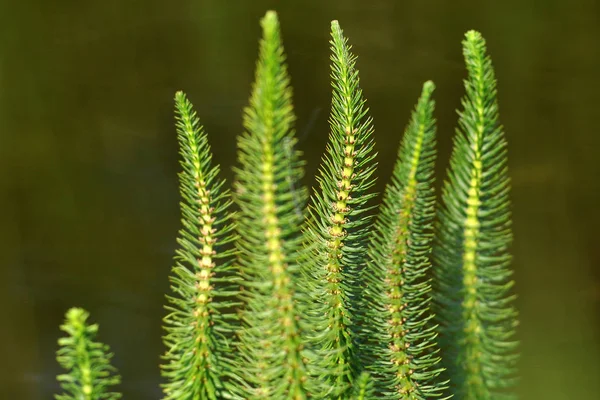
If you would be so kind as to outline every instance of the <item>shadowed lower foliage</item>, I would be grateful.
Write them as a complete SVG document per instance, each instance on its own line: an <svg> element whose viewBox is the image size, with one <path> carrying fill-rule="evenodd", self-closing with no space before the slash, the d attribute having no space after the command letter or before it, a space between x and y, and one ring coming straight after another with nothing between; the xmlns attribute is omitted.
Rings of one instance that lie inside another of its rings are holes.
<svg viewBox="0 0 600 400"><path fill-rule="evenodd" d="M372 380L369 374L364 372L359 375L356 381L353 389L353 393L352 400L364 400L373 398L373 387Z"/></svg>
<svg viewBox="0 0 600 400"><path fill-rule="evenodd" d="M434 179L436 131L432 82L426 82L402 139L391 181L387 186L380 207L376 207L373 190L376 169L373 126L359 80L355 56L337 21L331 22L331 61L332 101L329 139L309 205L302 185L303 163L296 147L292 94L277 15L271 11L261 20L262 36L250 100L243 117L244 132L239 136L232 201L213 161L208 138L184 93L176 93L176 122L181 158L180 184L182 224L164 324L165 362L162 366L164 400L247 399L294 400L308 399L347 400L456 398L463 400L496 400L510 397L517 355L513 338L517 315L512 303L508 247L511 241L506 141L498 121L495 78L482 35L471 30L463 43L468 76L450 168L436 215ZM56 396L60 400L118 399L120 394L110 391L118 381L107 346L94 342L97 325L86 325L87 312L72 309L63 328L70 336L61 340L58 360L69 372L58 377L66 394Z"/></svg>

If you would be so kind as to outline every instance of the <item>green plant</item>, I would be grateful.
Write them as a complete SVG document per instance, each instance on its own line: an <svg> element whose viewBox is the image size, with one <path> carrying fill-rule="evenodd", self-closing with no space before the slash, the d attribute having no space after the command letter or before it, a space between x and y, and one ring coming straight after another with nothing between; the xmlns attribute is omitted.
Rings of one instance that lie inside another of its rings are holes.
<svg viewBox="0 0 600 400"><path fill-rule="evenodd" d="M236 242L237 260L243 280L245 308L242 313L238 347L239 357L235 360L240 384L234 391L239 397L248 399L281 398L300 399L306 397L306 370L302 352L303 344L302 326L297 304L299 300L294 289L301 246L301 229L303 215L298 207L304 207L305 191L299 184L303 173L298 151L294 150L293 124L294 119L289 79L286 68L277 17L271 11L261 21L263 34L250 103L243 114L245 131L238 141L239 165L236 169L235 198L240 211L237 223L239 238Z"/></svg>
<svg viewBox="0 0 600 400"><path fill-rule="evenodd" d="M178 137L183 171L180 175L181 206L183 227L178 238L177 262L171 277L173 296L167 296L169 313L164 319L166 334L163 339L168 350L163 358L168 362L162 366L163 374L169 381L164 385L165 399L203 398L212 400L217 392L223 390L223 375L232 368L226 354L231 350L227 335L232 333L236 317L230 310L237 305L236 298L238 292L232 266L232 251L226 247L234 238L229 191L223 190L224 182L218 178L219 168L212 165L212 157L206 134L203 130L190 103L181 91L175 96Z"/></svg>
<svg viewBox="0 0 600 400"><path fill-rule="evenodd" d="M188 99L179 91L175 98L178 136L183 171L180 175L182 226L165 319L164 399L373 399L377 398L415 400L449 396L470 400L509 398L515 375L516 344L512 339L517 316L512 304L508 246L511 242L506 144L498 122L495 79L482 36L469 31L463 44L468 76L454 149L436 220L434 173L436 133L432 82L426 82L404 134L392 176L379 207L375 204L374 188L376 167L372 124L359 83L356 59L337 21L332 22L332 104L329 141L311 198L301 184L303 164L295 146L292 96L277 16L271 11L261 21L263 32L250 103L244 113L244 133L239 137L233 196L228 192L213 163L207 137ZM105 391L117 381L103 346L91 343L97 328L84 325L87 314L80 310L67 313L69 337L60 341L59 362L70 371L58 378L73 396L58 399L113 399L119 396Z"/></svg>
<svg viewBox="0 0 600 400"><path fill-rule="evenodd" d="M305 233L305 245L311 252L303 264L305 275L303 282L310 289L312 330L309 335L317 356L314 368L321 393L326 393L333 398L344 398L351 390L360 368L360 363L356 348L356 318L360 312L359 304L351 300L360 297L360 282L357 278L361 269L365 266L371 216L367 213L371 207L368 202L376 195L370 191L374 185L375 159L373 137L373 128L359 84L358 72L355 67L356 60L337 21L332 21L331 70L333 92L332 107L330 119L331 131L327 148L317 180L318 186L311 200Z"/></svg>
<svg viewBox="0 0 600 400"><path fill-rule="evenodd" d="M507 147L502 128L499 124L495 77L490 58L486 53L485 41L478 32L468 31L463 42L463 51L469 76L465 83L466 95L462 101L463 110L459 112L460 119L450 165L449 175L444 187L437 228L437 243L435 254L437 293L437 314L439 319L444 362L456 397L467 399L486 399L503 398L502 391L514 383L517 343L513 340L518 315L512 304L514 297L509 292L514 283L510 278L512 273L509 267L511 257L507 250L512 240L509 195L510 188L507 165Z"/></svg>
<svg viewBox="0 0 600 400"><path fill-rule="evenodd" d="M55 396L57 400L93 400L100 399L115 400L122 397L119 393L110 391L111 387L120 383L120 376L116 374L116 370L110 363L112 356L107 345L94 341L99 328L97 324L88 325L87 321L89 314L81 308L71 308L66 314L65 323L60 327L68 336L59 339L60 348L57 353L57 359L59 363L68 372L57 377L65 394Z"/></svg>
<svg viewBox="0 0 600 400"><path fill-rule="evenodd" d="M434 104L432 97L434 86L433 82L425 82L422 94L406 129L392 177L386 189L369 250L369 266L363 273L364 280L368 285L364 293L366 317L362 324L371 361L368 367L377 381L381 392L398 393L391 398L423 399L440 396L446 384L437 378L441 371L435 336L435 326L431 322L433 316L430 310L430 280L428 276L433 235L434 199L433 179L435 156L435 121L433 116Z"/></svg>

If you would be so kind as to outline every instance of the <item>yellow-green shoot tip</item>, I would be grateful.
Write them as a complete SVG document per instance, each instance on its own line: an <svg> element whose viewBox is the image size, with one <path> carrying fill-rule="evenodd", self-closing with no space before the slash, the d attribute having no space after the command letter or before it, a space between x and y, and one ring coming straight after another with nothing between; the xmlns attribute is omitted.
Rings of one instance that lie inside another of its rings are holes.
<svg viewBox="0 0 600 400"><path fill-rule="evenodd" d="M262 19L261 22L261 26L262 26L265 33L274 31L278 26L279 25L278 16L276 12L272 10L268 10Z"/></svg>
<svg viewBox="0 0 600 400"><path fill-rule="evenodd" d="M68 310L66 314L67 319L72 320L70 321L81 320L85 320L87 317L87 313L84 309L76 307L73 307Z"/></svg>
<svg viewBox="0 0 600 400"><path fill-rule="evenodd" d="M465 35L466 40L471 42L478 41L482 40L483 38L480 32L479 32L475 30L470 30L466 32Z"/></svg>
<svg viewBox="0 0 600 400"><path fill-rule="evenodd" d="M342 31L339 23L338 20L332 20L331 23L331 32L337 35L341 35L341 33Z"/></svg>
<svg viewBox="0 0 600 400"><path fill-rule="evenodd" d="M423 84L423 92L431 93L435 88L435 85L433 81L429 80Z"/></svg>

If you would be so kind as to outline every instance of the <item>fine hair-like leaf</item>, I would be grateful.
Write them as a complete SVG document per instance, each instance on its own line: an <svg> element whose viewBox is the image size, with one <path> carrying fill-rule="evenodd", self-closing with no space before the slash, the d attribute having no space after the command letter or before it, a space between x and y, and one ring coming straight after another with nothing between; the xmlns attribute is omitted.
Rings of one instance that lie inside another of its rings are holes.
<svg viewBox="0 0 600 400"><path fill-rule="evenodd" d="M375 383L377 398L422 400L440 396L445 387L438 377L441 371L436 340L435 326L431 320L433 316L430 309L431 283L428 274L431 265L430 254L433 237L433 225L435 196L433 186L434 174L436 132L432 94L435 85L429 81L424 84L421 96L408 124L398 154L391 181L387 186L374 229L369 250L370 259L368 267L363 275L368 286L365 292L367 313L362 325L365 339L369 344L366 354Z"/></svg>
<svg viewBox="0 0 600 400"><path fill-rule="evenodd" d="M294 150L292 95L285 60L277 15L269 11L261 22L263 34L250 103L245 111L244 120L245 131L238 140L239 166L236 170L236 202L240 209L238 224L239 239L236 243L239 252L238 261L243 277L245 308L242 314L243 322L236 366L238 370L238 395L245 399L303 399L307 396L305 367L302 353L302 340L295 287L298 254L301 248L300 235L306 191L299 185L303 172L298 152Z"/></svg>
<svg viewBox="0 0 600 400"><path fill-rule="evenodd" d="M181 91L175 95L177 130L183 171L179 174L181 198L182 228L179 232L176 262L170 278L173 295L167 296L169 313L164 319L166 353L163 358L168 362L162 366L162 374L168 381L163 386L166 400L200 400L220 398L224 389L224 372L230 370L231 337L236 317L229 309L237 304L235 283L236 277L231 267L232 255L227 246L234 238L230 197L228 190L223 190L224 180L218 179L219 168L212 165L212 156L206 135L189 101Z"/></svg>
<svg viewBox="0 0 600 400"><path fill-rule="evenodd" d="M311 200L308 226L305 232L305 242L310 254L303 266L304 278L311 289L313 305L310 319L313 323L312 340L317 356L310 372L318 377L321 385L321 391L331 398L346 398L359 371L355 346L354 317L360 285L357 278L360 270L365 265L368 237L368 230L372 217L367 213L371 208L367 202L375 196L371 191L374 184L375 160L372 123L359 83L358 71L355 66L356 60L338 22L334 20L331 25L331 76L333 89L330 122L331 130L327 147L317 179L318 187Z"/></svg>
<svg viewBox="0 0 600 400"><path fill-rule="evenodd" d="M116 400L122 397L120 393L112 391L114 386L120 383L120 377L114 367L110 363L112 356L108 345L95 341L98 330L98 324L88 324L87 320L89 315L86 311L80 308L73 308L67 311L65 321L61 328L68 335L58 340L60 347L57 353L57 361L68 372L57 377L60 383L64 393L54 397L58 400Z"/></svg>
<svg viewBox="0 0 600 400"><path fill-rule="evenodd" d="M478 32L469 31L463 42L463 51L468 73L465 83L466 94L462 101L462 109L459 113L459 127L455 138L448 176L443 188L435 252L436 292L436 312L440 326L444 365L448 371L453 393L458 399L473 400L499 399L509 397L505 389L513 384L517 357L514 338L517 315L510 290L513 285L508 248L512 240L509 194L510 188L507 165L507 146L503 131L498 121L498 108L496 94L496 81L491 61L486 52L485 41Z"/></svg>

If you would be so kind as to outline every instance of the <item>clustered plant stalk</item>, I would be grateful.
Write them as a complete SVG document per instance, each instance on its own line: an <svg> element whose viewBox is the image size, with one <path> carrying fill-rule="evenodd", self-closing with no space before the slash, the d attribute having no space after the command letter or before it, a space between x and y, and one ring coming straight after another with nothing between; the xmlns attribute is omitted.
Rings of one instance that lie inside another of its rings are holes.
<svg viewBox="0 0 600 400"><path fill-rule="evenodd" d="M331 60L332 98L329 139L312 193L302 186L303 162L295 144L292 95L277 15L269 11L261 22L263 33L250 102L244 113L244 132L239 138L235 181L230 192L213 161L207 135L186 96L180 91L175 96L176 118L182 170L180 177L182 223L164 321L164 400L247 399L414 399L447 398L478 400L513 398L518 354L514 337L518 318L513 303L509 247L512 241L506 140L499 124L495 74L480 33L468 31L462 44L468 73L448 175L438 205L434 189L434 166L436 159L436 126L432 82L426 82L403 136L392 176L379 206L375 200L376 159L373 123L361 89L355 56L337 21L331 22ZM58 360L68 373L58 376L65 394L55 396L60 400L120 399L113 387L120 382L105 345L95 342L96 325L88 325L86 311L71 309L62 328L69 334L59 342Z"/></svg>

